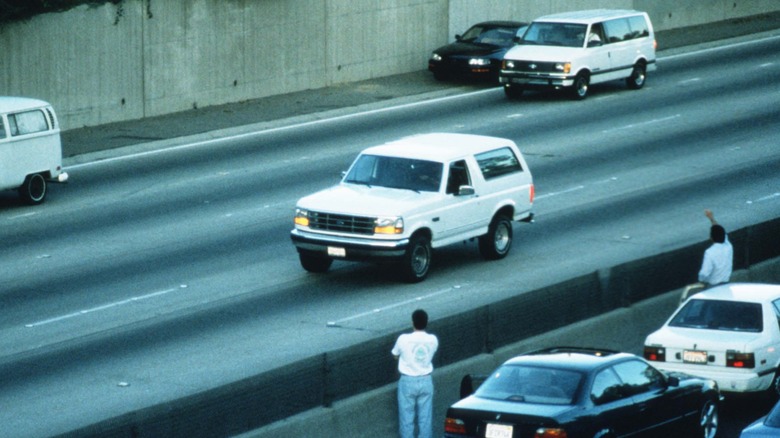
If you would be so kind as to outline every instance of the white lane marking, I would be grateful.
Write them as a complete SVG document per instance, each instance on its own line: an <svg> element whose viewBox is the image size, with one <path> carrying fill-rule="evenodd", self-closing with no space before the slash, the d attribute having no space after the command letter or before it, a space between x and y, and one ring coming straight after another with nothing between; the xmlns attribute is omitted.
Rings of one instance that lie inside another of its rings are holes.
<svg viewBox="0 0 780 438"><path fill-rule="evenodd" d="M212 144L292 130L371 115L384 113L404 109L436 104L442 102L470 97L484 94L497 92L498 88L489 88L487 89L415 102L365 111L356 113L337 116L273 128L199 141L171 147L100 159L96 161L74 164L67 167L68 170L126 160L139 158L204 146Z"/></svg>
<svg viewBox="0 0 780 438"><path fill-rule="evenodd" d="M25 218L33 216L37 214L37 212L29 212L27 213L19 214L17 215L11 216L7 219L11 220Z"/></svg>
<svg viewBox="0 0 780 438"><path fill-rule="evenodd" d="M623 130L631 129L648 125L665 122L671 120L681 117L680 113L675 115L658 119L649 120L644 122L626 125L619 127L614 128L601 131L603 133L608 133Z"/></svg>
<svg viewBox="0 0 780 438"><path fill-rule="evenodd" d="M124 300L113 302L87 309L82 310L67 314L39 321L33 323L25 324L25 327L32 328L57 322L81 316L100 311L109 309L130 303L144 300L168 294L186 287L186 285L182 285L178 288L173 288L155 292L144 295L132 297Z"/></svg>
<svg viewBox="0 0 780 438"><path fill-rule="evenodd" d="M343 323L377 314L388 310L434 297L460 288L460 286L455 286L450 288L449 288L411 299L403 301L369 311L361 313L333 321L327 321L327 327L338 327Z"/></svg>
<svg viewBox="0 0 780 438"><path fill-rule="evenodd" d="M755 40L746 41L720 46L689 52L659 57L658 60L666 60L685 57L698 55L716 51L732 49L747 45L762 43L780 38L780 36L768 36L768 37Z"/></svg>
<svg viewBox="0 0 780 438"><path fill-rule="evenodd" d="M678 85L685 85L690 83L697 82L701 81L701 78L693 78L689 79L681 81L678 82Z"/></svg>
<svg viewBox="0 0 780 438"><path fill-rule="evenodd" d="M759 65L760 68L766 68L774 66L775 63L773 62L769 62Z"/></svg>
<svg viewBox="0 0 780 438"><path fill-rule="evenodd" d="M573 187L562 191L556 192L552 192L541 195L539 195L535 196L535 200L561 195L580 190L585 189L585 185L581 185L579 186Z"/></svg>
<svg viewBox="0 0 780 438"><path fill-rule="evenodd" d="M753 200L749 200L745 203L749 204L768 201L780 198L780 193L774 193L770 195L769 195L759 198L754 201Z"/></svg>
<svg viewBox="0 0 780 438"><path fill-rule="evenodd" d="M511 114L505 117L508 118L520 118L524 116L522 113L518 113L514 114Z"/></svg>

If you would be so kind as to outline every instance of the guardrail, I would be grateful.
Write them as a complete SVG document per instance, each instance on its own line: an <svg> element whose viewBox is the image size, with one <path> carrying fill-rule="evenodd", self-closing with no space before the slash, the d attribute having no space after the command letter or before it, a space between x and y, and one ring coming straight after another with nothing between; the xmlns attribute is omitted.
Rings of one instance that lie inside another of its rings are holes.
<svg viewBox="0 0 780 438"><path fill-rule="evenodd" d="M389 385L397 380L396 366L388 354L399 333L391 333L350 347L305 359L253 377L191 396L110 419L63 435L77 437L209 437L238 435L315 408L331 408L335 403ZM440 348L435 360L437 370L523 340L655 298L693 282L708 241L683 248L611 267L431 322L428 329L440 338ZM749 276L752 267L780 257L780 218L730 232L729 237L735 249L734 269L747 272L740 281L780 281L778 269L774 267L769 279L765 273L756 279ZM384 409L372 417L372 406L362 405L361 424L369 426L390 418L394 424L395 416ZM343 436L344 431L308 429L300 436ZM277 429L267 436L280 435Z"/></svg>

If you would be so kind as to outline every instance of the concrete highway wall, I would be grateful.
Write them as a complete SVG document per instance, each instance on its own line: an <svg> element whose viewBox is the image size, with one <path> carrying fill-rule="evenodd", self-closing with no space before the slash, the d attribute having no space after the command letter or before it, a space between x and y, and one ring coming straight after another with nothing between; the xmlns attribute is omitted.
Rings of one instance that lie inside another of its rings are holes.
<svg viewBox="0 0 780 438"><path fill-rule="evenodd" d="M532 291L525 292L508 299L431 321L428 329L439 337L440 347L435 358L435 412L437 436L441 436L441 420L448 405L457 400L460 377L468 373L486 373L511 356L532 348L558 345L591 346L642 353L636 341L660 326L676 305L681 289L694 280L708 241L660 254L628 262ZM351 436L392 437L397 431L397 407L395 398L396 364L389 353L398 333L391 333L354 346L322 354L222 387L108 420L67 434L73 437L212 437L245 434L244 438L315 436L319 438ZM735 252L733 281L780 283L780 218L728 233Z"/></svg>
<svg viewBox="0 0 780 438"><path fill-rule="evenodd" d="M265 0L261 1L213 0L124 0L114 3L86 5L65 12L40 15L24 21L0 24L0 94L36 97L52 102L58 111L63 130L143 118L200 107L240 101L425 69L430 51L447 42L476 21L491 19L531 20L540 15L569 10L595 8L628 8L648 11L657 30L666 30L780 11L780 2L773 0L407 0Z"/></svg>

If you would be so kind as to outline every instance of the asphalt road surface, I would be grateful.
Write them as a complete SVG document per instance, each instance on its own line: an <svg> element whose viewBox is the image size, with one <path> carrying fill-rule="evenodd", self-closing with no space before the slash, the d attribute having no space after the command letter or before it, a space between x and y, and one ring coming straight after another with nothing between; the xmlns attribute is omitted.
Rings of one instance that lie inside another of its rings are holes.
<svg viewBox="0 0 780 438"><path fill-rule="evenodd" d="M702 211L709 207L729 230L775 218L780 210L780 105L780 38L774 37L702 51L664 56L643 90L630 92L622 82L593 87L588 100L574 103L555 93L528 93L518 101L507 100L499 88L481 88L471 92L222 138L199 139L164 150L123 151L123 155L69 166L70 184L52 187L45 205L22 207L13 192L0 194L0 309L0 423L8 436L37 437L54 435L116 415L227 383L287 363L407 327L410 310L423 305L435 319L594 270L706 240L709 225ZM413 285L400 283L389 268L337 262L326 276L303 272L289 239L294 205L297 198L335 183L360 149L411 134L437 131L481 134L512 138L525 154L536 180L536 224L516 224L513 252L504 260L484 262L471 242L437 251L429 280Z"/></svg>

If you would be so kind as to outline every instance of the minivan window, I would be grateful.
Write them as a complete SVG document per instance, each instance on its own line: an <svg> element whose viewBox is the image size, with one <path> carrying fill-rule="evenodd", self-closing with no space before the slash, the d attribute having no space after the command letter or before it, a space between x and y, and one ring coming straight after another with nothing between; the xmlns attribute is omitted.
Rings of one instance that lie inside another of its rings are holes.
<svg viewBox="0 0 780 438"><path fill-rule="evenodd" d="M508 147L494 150L478 154L475 157L485 180L489 180L501 176L511 173L523 171L522 166L512 150Z"/></svg>
<svg viewBox="0 0 780 438"><path fill-rule="evenodd" d="M545 22L534 22L529 27L522 39L522 44L555 46L576 47L583 47L587 25L583 24L555 23Z"/></svg>
<svg viewBox="0 0 780 438"><path fill-rule="evenodd" d="M0 139L4 139L6 136L5 126L3 120L2 116L0 116Z"/></svg>
<svg viewBox="0 0 780 438"><path fill-rule="evenodd" d="M610 43L614 43L632 39L632 35L628 20L621 18L612 20L606 21L604 25L608 40Z"/></svg>
<svg viewBox="0 0 780 438"><path fill-rule="evenodd" d="M49 129L44 113L40 110L34 110L13 114L9 114L8 119L11 135L11 136L15 136L45 131Z"/></svg>
<svg viewBox="0 0 780 438"><path fill-rule="evenodd" d="M640 38L649 36L649 30L647 25L647 21L645 20L644 16L634 16L628 18L631 31L632 38Z"/></svg>

